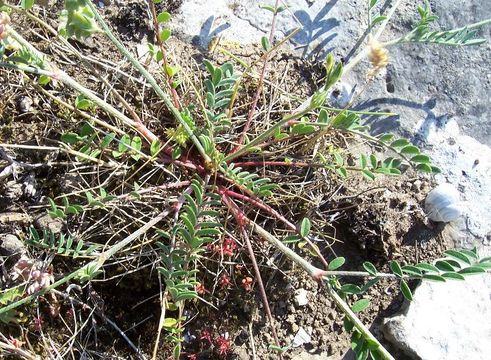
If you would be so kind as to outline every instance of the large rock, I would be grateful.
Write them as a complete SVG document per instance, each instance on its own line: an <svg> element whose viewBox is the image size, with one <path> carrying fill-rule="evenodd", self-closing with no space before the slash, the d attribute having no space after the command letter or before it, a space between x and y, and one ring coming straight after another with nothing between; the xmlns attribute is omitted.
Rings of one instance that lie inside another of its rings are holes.
<svg viewBox="0 0 491 360"><path fill-rule="evenodd" d="M390 319L385 324L384 333L388 340L394 343L402 350L413 357L425 360L443 359L450 360L475 359L488 359L491 353L491 309L490 305L491 289L491 276L475 276L463 282L433 283L424 283L415 291L414 298L407 310L407 313Z"/></svg>
<svg viewBox="0 0 491 360"><path fill-rule="evenodd" d="M339 54L348 52L350 46L354 45L357 38L363 34L364 30L363 26L366 16L362 14L367 1L361 0L345 1L346 5L336 0L322 1L288 0L289 8L278 15L276 25L275 38L280 39L289 34L296 28L302 28L292 38L292 47L296 48L302 55L321 58L329 51L334 50ZM254 43L259 44L262 36L269 34L272 13L259 7L261 3L275 3L270 1L259 2L254 0L237 1L233 0L188 0L183 3L173 21L173 29L182 37L191 41L196 45L206 47L213 38L218 37L245 45ZM338 31L341 24L343 31Z"/></svg>

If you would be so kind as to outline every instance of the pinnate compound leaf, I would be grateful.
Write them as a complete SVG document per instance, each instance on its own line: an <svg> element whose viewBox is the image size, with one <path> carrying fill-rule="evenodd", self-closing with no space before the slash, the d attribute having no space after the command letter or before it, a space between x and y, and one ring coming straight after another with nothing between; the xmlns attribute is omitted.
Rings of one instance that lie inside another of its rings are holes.
<svg viewBox="0 0 491 360"><path fill-rule="evenodd" d="M435 265L439 270L444 271L448 271L452 272L455 270L453 266L448 262L443 260L440 260L435 262Z"/></svg>
<svg viewBox="0 0 491 360"><path fill-rule="evenodd" d="M167 12L165 11L161 13L157 16L157 19L158 23L163 23L169 21L171 19L171 15Z"/></svg>
<svg viewBox="0 0 491 360"><path fill-rule="evenodd" d="M485 269L479 266L470 266L458 271L459 274L470 275L485 273L486 271Z"/></svg>
<svg viewBox="0 0 491 360"><path fill-rule="evenodd" d="M396 140L391 143L390 146L396 148L404 147L411 144L410 143L407 139L406 139L403 138Z"/></svg>
<svg viewBox="0 0 491 360"><path fill-rule="evenodd" d="M415 266L415 267L423 271L428 272L435 273L439 273L439 272L438 268L433 265L426 263L421 263L416 265Z"/></svg>
<svg viewBox="0 0 491 360"><path fill-rule="evenodd" d="M451 258L452 258L470 265L471 263L471 262L468 256L461 252L456 250L448 250L443 253Z"/></svg>
<svg viewBox="0 0 491 360"><path fill-rule="evenodd" d="M267 51L271 48L271 45L268 38L265 36L264 35L261 39L261 43L264 50Z"/></svg>
<svg viewBox="0 0 491 360"><path fill-rule="evenodd" d="M416 163L420 163L429 164L431 161L429 157L429 156L421 154L417 155L416 155L411 158L411 161Z"/></svg>
<svg viewBox="0 0 491 360"><path fill-rule="evenodd" d="M310 221L308 218L304 218L301 223L300 228L300 234L302 237L306 237L310 233L311 225Z"/></svg>
<svg viewBox="0 0 491 360"><path fill-rule="evenodd" d="M459 252L464 254L470 258L476 260L478 259L477 249L475 248L471 250L467 249L460 249Z"/></svg>
<svg viewBox="0 0 491 360"><path fill-rule="evenodd" d="M171 30L168 28L166 28L162 30L159 35L160 40L163 42L167 41L170 38L171 34Z"/></svg>
<svg viewBox="0 0 491 360"><path fill-rule="evenodd" d="M379 16L378 16L372 19L372 21L370 25L373 26L387 19L387 17L382 15L381 15Z"/></svg>
<svg viewBox="0 0 491 360"><path fill-rule="evenodd" d="M21 8L25 10L29 10L33 7L34 3L34 0L21 0Z"/></svg>
<svg viewBox="0 0 491 360"><path fill-rule="evenodd" d="M446 279L459 280L465 280L465 278L463 275L456 272L445 272L447 273L443 273L442 276L443 277Z"/></svg>
<svg viewBox="0 0 491 360"><path fill-rule="evenodd" d="M395 261L391 261L390 266L390 267L394 274L398 276L398 277L402 277L403 275L402 269L400 265L397 261L393 260Z"/></svg>
<svg viewBox="0 0 491 360"><path fill-rule="evenodd" d="M418 163L416 167L417 170L426 173L433 173L433 168L429 165L425 163Z"/></svg>
<svg viewBox="0 0 491 360"><path fill-rule="evenodd" d="M420 153L419 148L413 145L410 145L406 146L401 149L401 153L403 154L410 155L416 155Z"/></svg>
<svg viewBox="0 0 491 360"><path fill-rule="evenodd" d="M159 153L160 149L160 141L158 139L154 139L151 144L150 148L150 152L152 157L156 156Z"/></svg>
<svg viewBox="0 0 491 360"><path fill-rule="evenodd" d="M377 270L375 266L370 262L367 261L363 263L363 267L365 270L366 271L373 276L376 276L377 274Z"/></svg>
<svg viewBox="0 0 491 360"><path fill-rule="evenodd" d="M359 294L361 293L361 289L359 286L352 284L346 284L341 286L341 291L347 294Z"/></svg>
<svg viewBox="0 0 491 360"><path fill-rule="evenodd" d="M370 180L375 180L375 176L372 171L365 169L363 171L362 169L362 174L367 178Z"/></svg>
<svg viewBox="0 0 491 360"><path fill-rule="evenodd" d="M446 281L445 278L439 275L433 274L424 274L423 277L423 279L431 281L440 282L444 282Z"/></svg>
<svg viewBox="0 0 491 360"><path fill-rule="evenodd" d="M407 274L413 276L421 277L422 275L422 270L414 266L408 265L405 266L402 266L402 271Z"/></svg>

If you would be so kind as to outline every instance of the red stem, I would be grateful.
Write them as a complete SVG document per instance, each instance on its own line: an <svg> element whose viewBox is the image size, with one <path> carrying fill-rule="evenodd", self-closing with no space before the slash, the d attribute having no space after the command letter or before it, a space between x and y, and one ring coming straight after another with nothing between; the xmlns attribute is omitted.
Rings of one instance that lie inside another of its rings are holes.
<svg viewBox="0 0 491 360"><path fill-rule="evenodd" d="M281 346L274 326L272 314L270 308L268 301L267 296L262 279L259 267L256 260L250 239L244 225L250 220L246 216L240 209L235 202L231 199L223 192L222 197L223 201L228 207L238 223L243 237L245 240L249 254L254 270L259 288L262 300L268 320L270 323L271 329L275 342L276 346Z"/></svg>
<svg viewBox="0 0 491 360"><path fill-rule="evenodd" d="M243 130L236 146L232 151L232 153L238 150L241 146L248 131L250 127L255 110L262 90L266 69L269 58L268 53L266 53L264 59L264 63L261 72L258 85L250 108L248 114L247 120L244 126ZM271 27L269 35L269 43L272 43L275 30L275 26L276 22L277 12L275 11L273 15ZM275 5L275 10L277 9L279 4L279 0L276 0Z"/></svg>
<svg viewBox="0 0 491 360"><path fill-rule="evenodd" d="M272 166L276 166L297 167L309 167L318 166L315 164L311 164L303 162L296 162L276 161L246 161L242 162L234 162L235 167L251 167Z"/></svg>
<svg viewBox="0 0 491 360"><path fill-rule="evenodd" d="M285 224L289 229L299 234L297 227L278 212L265 203L260 199L252 195L248 196L226 189L220 186L218 190L220 195L225 196L233 197L249 203L263 210L269 214ZM312 243L312 241L307 237L302 238L308 243L311 248L316 254L327 269L328 266L328 262L322 255L318 249L319 248Z"/></svg>

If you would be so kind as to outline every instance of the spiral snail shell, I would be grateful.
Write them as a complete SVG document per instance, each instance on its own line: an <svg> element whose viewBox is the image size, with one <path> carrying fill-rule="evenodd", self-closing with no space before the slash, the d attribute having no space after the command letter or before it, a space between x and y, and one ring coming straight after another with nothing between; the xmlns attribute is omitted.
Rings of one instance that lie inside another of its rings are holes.
<svg viewBox="0 0 491 360"><path fill-rule="evenodd" d="M459 218L463 212L460 203L459 192L451 184L441 184L428 193L425 202L425 207L428 218L436 222L450 222Z"/></svg>
<svg viewBox="0 0 491 360"><path fill-rule="evenodd" d="M348 83L342 82L337 82L333 87L331 92L329 96L329 100L328 101L331 106L339 108L344 108L349 105L350 102L353 95L353 89Z"/></svg>

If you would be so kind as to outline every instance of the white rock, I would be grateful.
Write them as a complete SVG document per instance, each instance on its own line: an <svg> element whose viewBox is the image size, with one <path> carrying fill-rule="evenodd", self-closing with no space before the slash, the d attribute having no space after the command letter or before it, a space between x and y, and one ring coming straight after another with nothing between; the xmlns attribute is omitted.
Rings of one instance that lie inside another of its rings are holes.
<svg viewBox="0 0 491 360"><path fill-rule="evenodd" d="M311 342L311 336L302 328L301 327L295 336L292 343L292 347L298 347Z"/></svg>
<svg viewBox="0 0 491 360"><path fill-rule="evenodd" d="M491 309L490 305L491 287L491 277L485 275L467 278L465 282L430 283L425 281L414 293L414 298L409 307L406 314L397 316L388 320L384 327L384 334L386 338L408 354L426 360L442 359L449 360L474 359L487 359L491 353Z"/></svg>
<svg viewBox="0 0 491 360"><path fill-rule="evenodd" d="M295 296L294 300L296 305L299 306L304 306L308 304L309 302L307 296L308 292L304 289L302 288L295 290Z"/></svg>
<svg viewBox="0 0 491 360"><path fill-rule="evenodd" d="M445 183L438 186L428 193L425 202L425 208L428 216L431 220L439 222L449 222L454 221L462 215L462 209L460 205L460 198L458 190L451 185Z"/></svg>
<svg viewBox="0 0 491 360"><path fill-rule="evenodd" d="M136 51L138 59L142 60L148 53L149 51L148 47L148 43L144 42L143 43L139 43L136 47Z"/></svg>

